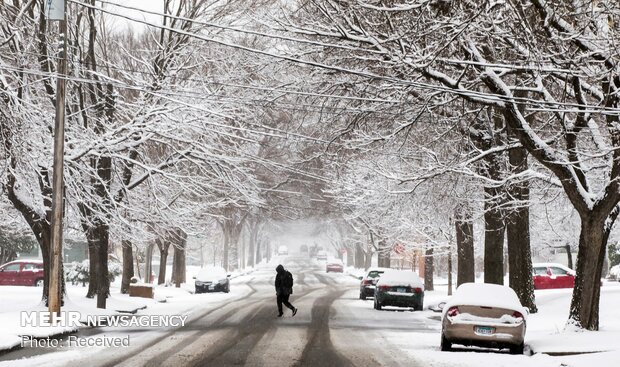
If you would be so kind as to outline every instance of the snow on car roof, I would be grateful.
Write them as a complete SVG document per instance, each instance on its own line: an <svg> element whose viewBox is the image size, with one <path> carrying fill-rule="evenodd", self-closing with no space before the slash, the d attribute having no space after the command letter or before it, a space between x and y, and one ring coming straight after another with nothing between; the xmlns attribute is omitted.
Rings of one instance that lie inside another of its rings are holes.
<svg viewBox="0 0 620 367"><path fill-rule="evenodd" d="M226 276L227 274L226 270L224 268L220 267L219 267L208 266L203 268L199 271L198 276L218 276L222 275Z"/></svg>
<svg viewBox="0 0 620 367"><path fill-rule="evenodd" d="M6 264L11 263L43 263L43 260L37 259L17 259L19 260L14 260L6 263Z"/></svg>
<svg viewBox="0 0 620 367"><path fill-rule="evenodd" d="M558 263L533 263L532 265L533 269L535 267L557 267L562 269L566 271L571 273L575 273L575 270L572 269L562 264Z"/></svg>
<svg viewBox="0 0 620 367"><path fill-rule="evenodd" d="M415 272L407 270L401 270L387 269L384 273L378 280L377 285L399 286L406 286L422 288L423 290L424 286L421 279Z"/></svg>
<svg viewBox="0 0 620 367"><path fill-rule="evenodd" d="M510 287L501 285L485 283L464 283L459 286L454 294L445 305L443 312L444 317L449 308L453 306L478 306L499 308L503 308L521 312L525 316L527 313L521 304L515 292Z"/></svg>

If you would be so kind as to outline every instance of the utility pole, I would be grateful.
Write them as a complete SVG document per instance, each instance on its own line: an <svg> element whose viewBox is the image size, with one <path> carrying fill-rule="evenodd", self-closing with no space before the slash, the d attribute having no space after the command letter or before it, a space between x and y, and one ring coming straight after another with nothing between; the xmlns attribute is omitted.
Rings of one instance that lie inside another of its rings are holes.
<svg viewBox="0 0 620 367"><path fill-rule="evenodd" d="M56 106L54 137L54 150L52 196L51 241L51 269L49 289L48 307L51 314L56 314L60 313L62 295L61 294L62 251L63 225L64 159L65 106L67 63L67 37L66 4L65 0L46 0L48 20L59 20L60 50L56 94Z"/></svg>

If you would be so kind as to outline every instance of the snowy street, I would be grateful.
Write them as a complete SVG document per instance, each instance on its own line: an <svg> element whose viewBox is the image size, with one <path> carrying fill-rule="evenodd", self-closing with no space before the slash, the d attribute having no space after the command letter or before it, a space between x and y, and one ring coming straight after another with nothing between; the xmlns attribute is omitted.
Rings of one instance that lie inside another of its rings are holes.
<svg viewBox="0 0 620 367"><path fill-rule="evenodd" d="M376 348L376 341L380 339L385 331L401 334L405 340L411 331L437 333L439 322L428 318L433 312L412 312L374 311L371 300L363 301L358 299L359 281L345 274L325 273L324 267L311 267L308 259L290 258L288 268L295 276L295 287L291 301L300 311L293 319L289 310L285 310L285 316L281 319L276 318L277 312L273 283L275 272L271 269L262 269L233 281L230 297L218 303L195 307L185 327L167 332L148 331L148 335L140 335L140 331L112 330L99 330L107 335L130 333L132 342L129 348L118 348L102 357L91 355L92 350L58 349L26 361L24 365L33 366L40 360L42 365L52 361L56 365L79 366L85 365L120 366L187 366L218 365L325 365L352 366L409 364L406 354L391 352L398 346L381 342L382 348ZM19 365L14 359L38 354L41 350L25 349L0 357L0 365ZM193 297L212 297L218 294L200 294ZM82 331L87 336L93 331Z"/></svg>
<svg viewBox="0 0 620 367"><path fill-rule="evenodd" d="M456 364L475 366L484 360L486 364L497 366L556 366L561 365L587 366L600 358L606 358L598 366L605 367L610 355L620 355L616 342L619 331L613 328L594 341L599 344L600 351L611 350L615 352L569 356L552 356L541 354L510 355L506 350L501 351L459 347L452 353L439 352L440 314L428 310L428 306L447 298L443 287L426 295L425 310L420 312L388 307L381 311L373 310L372 299L359 300L359 281L350 275L341 273L326 273L321 262L293 256L280 259L295 276L295 285L291 303L300 310L294 318L286 308L284 318L278 319L273 285L275 274L272 265L263 265L251 274L233 279L230 294L212 293L185 296L183 303L195 303L187 312L189 317L184 327L167 329L82 328L76 335L80 338L129 337L131 345L106 351L99 348L68 347L66 337L58 348L25 348L0 356L0 366L203 366L207 365L236 366L448 366ZM562 326L564 318L561 314L569 301L569 290L551 291L538 294L541 314L532 315L526 344L568 352L592 348L592 343L566 339L574 334L558 335L553 330ZM620 283L608 283L604 289L603 301L620 300ZM602 308L602 319L607 322L610 316L619 314L613 305L606 302ZM170 303L171 310L183 310L183 305ZM140 311L158 313L157 305L153 310Z"/></svg>

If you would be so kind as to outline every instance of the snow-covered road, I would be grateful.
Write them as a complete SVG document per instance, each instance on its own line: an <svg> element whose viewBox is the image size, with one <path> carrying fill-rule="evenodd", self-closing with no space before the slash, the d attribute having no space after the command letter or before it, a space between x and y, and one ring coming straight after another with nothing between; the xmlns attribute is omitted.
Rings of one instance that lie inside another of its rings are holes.
<svg viewBox="0 0 620 367"><path fill-rule="evenodd" d="M586 365L598 358L600 367L607 366L606 362L614 359L617 353L579 356L555 357L537 354L532 356L458 348L456 353L439 352L440 326L438 314L428 310L415 312L388 307L381 311L373 310L372 301L358 300L359 280L345 274L326 274L325 267L302 258L290 257L281 261L295 276L295 287L291 302L300 310L294 318L287 309L284 318L278 318L273 284L275 276L274 265L260 268L251 274L234 279L231 283L231 294L207 294L176 296L164 304L156 304L141 312L151 314L176 312L189 315L185 327L129 329L106 327L81 330L78 335L85 338L130 337L129 347L107 348L102 347L82 348L64 345L59 348L26 348L0 356L0 366L175 366L429 366L479 365L535 367L566 365ZM528 340L542 339L536 342L540 346L555 340L561 344L567 335L549 336L549 331L561 324L562 316L553 317L565 308L570 295L570 290L554 290L539 295L543 312L532 316ZM602 309L608 319L620 288L613 284L604 288L605 296ZM444 297L444 291L427 292L427 304ZM601 347L612 342L603 338L616 335L612 326L610 335L599 332ZM575 337L584 337L583 333L577 333ZM605 346L602 350L615 350Z"/></svg>
<svg viewBox="0 0 620 367"><path fill-rule="evenodd" d="M23 350L6 355L0 359L14 365L92 366L224 366L237 365L256 366L287 365L320 366L361 366L405 364L404 354L396 352L398 347L381 338L381 333L387 331L402 333L403 339L413 330L424 332L438 329L438 321L429 319L430 312L415 312L377 311L372 308L372 302L357 299L359 281L344 274L326 274L324 267L313 265L307 260L299 258L288 258L283 263L295 275L295 288L291 301L300 311L294 318L287 309L284 318L278 319L273 285L275 271L270 268L258 270L251 275L232 280L233 291L219 302L196 307L192 312L184 328L165 330L99 330L107 336L131 335L130 347L93 349L65 348L53 350L48 349L42 354L21 362L10 358L24 358L34 351ZM194 297L209 297L215 294L201 294ZM87 337L101 337L96 333ZM412 366L410 359L406 364Z"/></svg>

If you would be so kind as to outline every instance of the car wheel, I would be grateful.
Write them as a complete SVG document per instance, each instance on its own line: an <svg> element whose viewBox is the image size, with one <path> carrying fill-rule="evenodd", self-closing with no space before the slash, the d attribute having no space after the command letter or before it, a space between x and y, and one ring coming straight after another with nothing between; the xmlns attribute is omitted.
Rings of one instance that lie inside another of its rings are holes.
<svg viewBox="0 0 620 367"><path fill-rule="evenodd" d="M446 337L445 337L442 332L441 339L441 351L451 351L452 349L452 343L448 341Z"/></svg>
<svg viewBox="0 0 620 367"><path fill-rule="evenodd" d="M230 285L229 283L226 287L225 291L223 292L228 293L230 292Z"/></svg>
<svg viewBox="0 0 620 367"><path fill-rule="evenodd" d="M44 285L44 279L37 279L36 281L35 279L34 286L39 287L43 287Z"/></svg>
<svg viewBox="0 0 620 367"><path fill-rule="evenodd" d="M382 310L382 306L381 303L375 300L374 305L375 305L375 309L378 310Z"/></svg>
<svg viewBox="0 0 620 367"><path fill-rule="evenodd" d="M195 290L195 294L200 294L201 292L197 287Z"/></svg>
<svg viewBox="0 0 620 367"><path fill-rule="evenodd" d="M414 307L414 311L423 311L423 306L421 305L415 305Z"/></svg>
<svg viewBox="0 0 620 367"><path fill-rule="evenodd" d="M510 353L516 355L520 355L524 353L524 343L522 342L521 344L512 346L510 348Z"/></svg>
<svg viewBox="0 0 620 367"><path fill-rule="evenodd" d="M364 293L362 292L360 292L359 299L364 300L366 300L366 297Z"/></svg>

